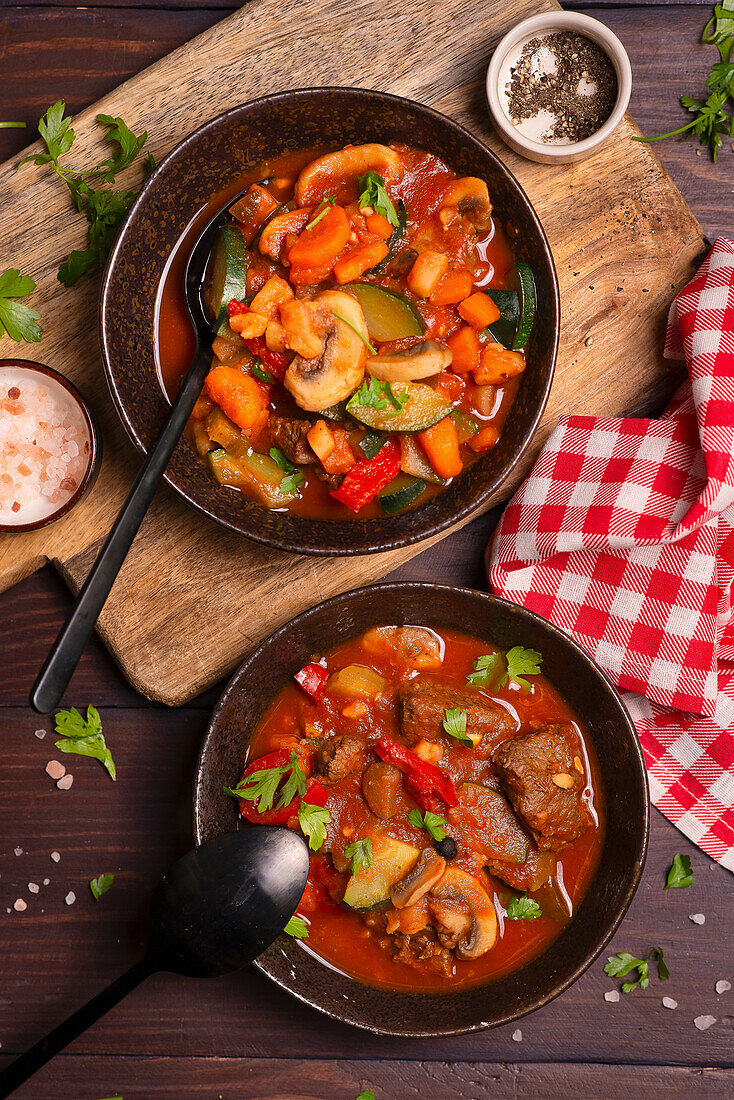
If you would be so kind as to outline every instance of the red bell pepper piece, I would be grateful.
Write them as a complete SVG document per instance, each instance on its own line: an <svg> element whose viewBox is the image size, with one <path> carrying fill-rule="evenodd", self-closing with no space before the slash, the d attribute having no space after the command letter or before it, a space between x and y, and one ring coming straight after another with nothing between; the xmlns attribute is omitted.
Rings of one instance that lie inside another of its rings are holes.
<svg viewBox="0 0 734 1100"><path fill-rule="evenodd" d="M316 663L309 663L293 676L297 682L307 694L317 701L323 692L326 683L330 675L328 669L321 665Z"/></svg>
<svg viewBox="0 0 734 1100"><path fill-rule="evenodd" d="M252 354L268 367L276 379L283 380L288 364L288 360L284 354L272 351L267 346L264 337L253 337L243 341ZM230 318L236 315L249 312L247 304L236 299L231 299L227 306L227 311Z"/></svg>
<svg viewBox="0 0 734 1100"><path fill-rule="evenodd" d="M368 503L399 474L401 453L399 444L395 438L389 438L372 459L358 462L349 469L339 487L329 493L332 497L357 512Z"/></svg>
<svg viewBox="0 0 734 1100"><path fill-rule="evenodd" d="M330 793L316 780L309 780L303 796L298 795L286 805L280 807L276 805L261 812L257 809L258 800L239 799L240 812L245 819L254 824L273 825L283 825L296 815L301 802L324 807ZM257 759L246 768L239 784L254 772L283 767L290 762L290 752L281 749ZM283 777L283 782L287 777L287 771Z"/></svg>
<svg viewBox="0 0 734 1100"><path fill-rule="evenodd" d="M392 764L406 774L408 783L419 795L426 797L437 794L449 807L457 805L458 799L453 783L434 765L427 762L403 745L384 735L373 747L381 759Z"/></svg>

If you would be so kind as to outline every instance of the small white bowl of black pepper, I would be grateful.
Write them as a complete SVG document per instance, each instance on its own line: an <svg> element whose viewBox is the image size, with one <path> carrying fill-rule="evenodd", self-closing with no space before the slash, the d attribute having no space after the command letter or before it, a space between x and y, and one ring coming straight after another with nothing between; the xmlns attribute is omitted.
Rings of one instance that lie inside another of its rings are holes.
<svg viewBox="0 0 734 1100"><path fill-rule="evenodd" d="M523 20L503 37L494 52L487 73L487 100L492 121L503 140L516 152L530 160L542 163L567 163L586 159L612 134L629 105L632 81L629 57L617 36L598 20L573 12L551 11Z"/></svg>

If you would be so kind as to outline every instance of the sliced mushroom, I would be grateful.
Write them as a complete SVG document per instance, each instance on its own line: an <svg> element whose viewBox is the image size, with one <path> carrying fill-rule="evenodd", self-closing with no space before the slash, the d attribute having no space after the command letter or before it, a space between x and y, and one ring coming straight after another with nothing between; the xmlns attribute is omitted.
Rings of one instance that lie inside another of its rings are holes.
<svg viewBox="0 0 734 1100"><path fill-rule="evenodd" d="M312 206L326 198L335 195L338 203L348 203L358 197L357 178L371 170L377 172L388 182L396 181L400 173L401 163L399 155L387 146L373 143L357 146L349 146L311 161L301 172L296 183L295 198L299 206Z"/></svg>
<svg viewBox="0 0 734 1100"><path fill-rule="evenodd" d="M492 207L489 197L487 185L484 181L475 177L465 177L456 181L447 188L442 200L443 208L454 208L465 217L479 230L486 231L491 227L491 217Z"/></svg>
<svg viewBox="0 0 734 1100"><path fill-rule="evenodd" d="M389 763L377 762L369 765L365 770L362 777L362 788L365 799L371 811L379 818L383 820L388 820L394 815L397 809L397 793L401 780L401 774L399 770Z"/></svg>
<svg viewBox="0 0 734 1100"><path fill-rule="evenodd" d="M380 380L390 382L411 381L437 375L448 367L452 361L452 351L433 340L426 340L408 349L391 354L372 356L367 361L368 373Z"/></svg>
<svg viewBox="0 0 734 1100"><path fill-rule="evenodd" d="M323 291L310 305L316 325L323 339L323 348L313 359L297 354L286 371L284 384L300 407L307 411L320 411L338 403L352 394L360 385L364 376L366 349L360 333L367 339L367 329L361 307L351 295L338 291Z"/></svg>
<svg viewBox="0 0 734 1100"><path fill-rule="evenodd" d="M463 959L477 958L493 947L497 939L498 929L496 914L493 903L480 883L474 876L458 868L449 866L437 884L433 886L429 899L429 906L432 910L434 918L439 924L439 937L443 928L448 936L461 936L456 942L456 956Z"/></svg>
<svg viewBox="0 0 734 1100"><path fill-rule="evenodd" d="M446 861L432 848L424 848L417 861L413 867L403 879L393 885L390 891L390 896L393 906L398 909L406 908L415 904L435 886L443 876L446 868Z"/></svg>

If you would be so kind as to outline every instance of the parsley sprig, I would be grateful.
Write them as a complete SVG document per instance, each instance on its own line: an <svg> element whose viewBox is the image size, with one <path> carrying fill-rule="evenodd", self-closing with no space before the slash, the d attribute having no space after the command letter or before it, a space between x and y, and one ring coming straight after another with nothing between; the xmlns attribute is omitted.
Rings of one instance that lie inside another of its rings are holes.
<svg viewBox="0 0 734 1100"><path fill-rule="evenodd" d="M368 350L372 356L377 355L377 351L369 341L357 327L347 318L335 310L331 310L333 316L348 326L359 338Z"/></svg>
<svg viewBox="0 0 734 1100"><path fill-rule="evenodd" d="M499 652L479 656L473 664L474 671L467 676L467 682L476 686L504 687L510 678L521 686L525 691L529 691L532 685L525 677L539 674L543 656L537 651L516 646L504 653Z"/></svg>
<svg viewBox="0 0 734 1100"><path fill-rule="evenodd" d="M394 390L389 382L383 382L370 375L350 399L347 406L347 411L352 407L363 407L372 408L378 411L383 411L391 404L395 412L390 415L395 415L403 410L409 398L409 390Z"/></svg>
<svg viewBox="0 0 734 1100"><path fill-rule="evenodd" d="M305 802L301 802L298 809L298 817L300 828L309 839L309 848L314 851L318 851L323 844L326 834L326 826L331 820L330 812L326 808Z"/></svg>
<svg viewBox="0 0 734 1100"><path fill-rule="evenodd" d="M729 101L734 101L734 0L724 0L714 6L714 13L701 34L703 43L717 46L720 60L712 65L705 84L710 93L707 99L698 99L688 96L679 97L681 105L694 116L690 122L670 132L651 138L634 138L639 141L654 142L677 136L682 140L688 132L699 137L700 144L709 146L714 164L725 138L734 137L734 111L729 110Z"/></svg>
<svg viewBox="0 0 734 1100"><path fill-rule="evenodd" d="M293 749L287 764L265 769L259 769L243 777L235 788L225 787L224 792L236 798L257 802L257 812L262 813L273 808L276 794L282 785L276 806L278 808L289 805L297 795L305 795L307 783L306 777L301 768L297 753Z"/></svg>
<svg viewBox="0 0 734 1100"><path fill-rule="evenodd" d="M445 716L442 723L444 731L451 737L462 743L472 745L473 747L474 742L467 732L467 712L459 708L450 708L445 710Z"/></svg>
<svg viewBox="0 0 734 1100"><path fill-rule="evenodd" d="M691 866L691 860L689 855L675 854L672 864L668 871L666 883L664 889L677 888L688 888L693 884L694 878Z"/></svg>
<svg viewBox="0 0 734 1100"><path fill-rule="evenodd" d="M397 227L400 223L397 211L385 188L385 180L377 173L371 170L357 179L360 192L359 201L360 210L370 206L375 212L384 216L393 227Z"/></svg>
<svg viewBox="0 0 734 1100"><path fill-rule="evenodd" d="M345 857L350 861L351 874L357 874L361 868L367 869L373 865L373 861L372 841L370 837L359 839L345 847L344 852Z"/></svg>
<svg viewBox="0 0 734 1100"><path fill-rule="evenodd" d="M613 977L624 977L634 970L638 971L636 979L624 982L622 986L622 992L626 994L631 992L638 987L644 989L648 988L650 977L650 961L654 955L659 980L667 980L671 977L663 956L663 950L659 947L653 947L647 956L643 959L637 958L628 952L624 952L608 957L608 961L604 968L605 973Z"/></svg>
<svg viewBox="0 0 734 1100"><path fill-rule="evenodd" d="M446 836L445 827L447 823L446 819L430 811L426 811L422 816L420 810L414 808L410 810L407 816L410 823L416 828L421 829L425 829L431 836L435 840L442 841Z"/></svg>
<svg viewBox="0 0 734 1100"><path fill-rule="evenodd" d="M535 920L542 916L542 910L539 904L536 900L529 898L525 895L512 898L509 902L505 913L508 920Z"/></svg>
<svg viewBox="0 0 734 1100"><path fill-rule="evenodd" d="M295 914L289 920L284 929L285 933L297 939L304 939L309 937L308 926L305 920Z"/></svg>
<svg viewBox="0 0 734 1100"><path fill-rule="evenodd" d="M279 492L286 497L297 493L305 481L305 477L304 473L288 460L283 451L276 447L270 449L270 456L283 471L285 475L278 486Z"/></svg>
<svg viewBox="0 0 734 1100"><path fill-rule="evenodd" d="M55 716L55 732L63 738L55 742L55 747L64 753L77 754L97 759L103 764L114 782L116 778L116 768L110 751L106 744L99 713L94 706L88 705L85 719L74 706L69 710L61 710Z"/></svg>
<svg viewBox="0 0 734 1100"><path fill-rule="evenodd" d="M331 207L335 206L336 200L336 196L331 196L324 199L320 205L314 217L309 221L305 227L306 230L313 228L316 225L325 217Z"/></svg>
<svg viewBox="0 0 734 1100"><path fill-rule="evenodd" d="M42 330L39 324L40 316L39 312L16 300L27 296L36 288L36 284L31 278L21 275L17 269L9 268L0 277L0 337L6 332L9 337L16 342L39 342L42 338Z"/></svg>
<svg viewBox="0 0 734 1100"><path fill-rule="evenodd" d="M48 166L67 186L78 211L85 213L89 224L87 249L72 251L59 267L58 278L65 286L71 286L88 270L103 265L115 239L117 232L135 197L135 192L125 189L113 189L117 175L132 164L147 140L147 131L137 137L121 118L103 114L97 115L97 122L107 130L103 139L111 145L110 155L90 169L78 171L62 165L61 160L71 149L76 136L71 126L71 118L65 114L66 105L61 99L49 108L39 122L38 131L46 149L45 153L33 154L20 161L18 167L27 162ZM149 155L143 162L146 175L156 166Z"/></svg>

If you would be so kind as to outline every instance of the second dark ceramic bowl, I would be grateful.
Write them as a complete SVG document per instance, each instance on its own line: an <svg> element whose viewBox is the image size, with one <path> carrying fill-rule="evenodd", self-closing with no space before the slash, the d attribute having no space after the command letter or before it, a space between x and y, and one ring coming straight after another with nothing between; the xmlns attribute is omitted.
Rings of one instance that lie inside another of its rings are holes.
<svg viewBox="0 0 734 1100"><path fill-rule="evenodd" d="M196 131L175 148L153 174L130 211L107 263L100 304L100 329L103 358L112 396L132 441L146 453L160 429L168 407L158 379L154 344L159 288L174 248L192 219L218 193L264 161L282 153L326 145L337 148L347 143L404 142L438 154L459 174L482 177L488 184L496 216L510 230L517 259L529 261L535 277L538 302L536 324L527 350L528 366L497 446L425 505L393 517L365 520L320 520L265 509L239 492L218 485L188 443L181 440L164 475L171 486L199 511L249 538L285 550L315 554L361 554L398 548L438 533L479 507L505 480L526 449L538 425L551 385L559 337L560 313L557 279L549 245L532 205L514 176L484 144L456 123L426 106L391 95L362 89L316 88L274 94L230 110Z"/></svg>
<svg viewBox="0 0 734 1100"><path fill-rule="evenodd" d="M519 644L542 652L543 671L583 721L598 756L606 813L606 830L598 868L573 919L543 953L518 971L480 987L442 994L410 994L369 987L329 967L289 937L281 936L254 964L274 981L304 1002L337 1019L378 1033L418 1037L456 1034L506 1024L546 1004L565 990L592 964L616 930L637 888L645 858L649 826L648 787L642 752L633 725L614 688L585 653L568 636L538 616L512 603L471 590L426 584L385 584L346 593L316 606L282 627L252 654L230 681L211 719L198 762L194 806L196 843L237 828L237 803L222 788L240 774L247 744L260 718L280 690L312 656L380 624L409 624L461 629L503 649Z"/></svg>

